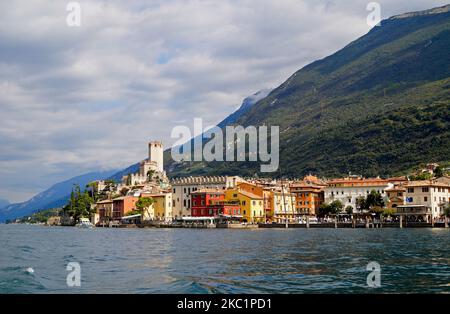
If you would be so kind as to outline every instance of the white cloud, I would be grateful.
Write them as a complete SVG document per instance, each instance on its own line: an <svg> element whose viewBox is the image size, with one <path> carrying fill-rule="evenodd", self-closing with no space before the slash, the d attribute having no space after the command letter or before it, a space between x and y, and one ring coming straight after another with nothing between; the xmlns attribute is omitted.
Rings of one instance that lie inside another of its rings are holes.
<svg viewBox="0 0 450 314"><path fill-rule="evenodd" d="M146 140L163 139L167 147L173 142L170 138L171 128L182 121L191 127L193 117L202 117L205 125L216 123L233 111L243 98L263 88L277 86L305 64L330 54L368 31L366 6L369 1L257 0L212 0L116 1L81 0L82 24L79 28L66 26L66 1L20 0L0 2L0 146L0 197L15 201L22 200L60 180L101 167L106 168L124 167L146 156ZM398 1L381 1L383 17L445 4L445 1Z"/></svg>

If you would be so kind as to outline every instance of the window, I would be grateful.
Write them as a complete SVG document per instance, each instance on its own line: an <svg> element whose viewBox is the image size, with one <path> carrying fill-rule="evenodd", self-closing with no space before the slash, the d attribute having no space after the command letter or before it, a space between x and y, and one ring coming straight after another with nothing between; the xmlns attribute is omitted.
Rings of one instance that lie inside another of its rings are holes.
<svg viewBox="0 0 450 314"><path fill-rule="evenodd" d="M173 193L176 193L176 188L173 188Z"/></svg>
<svg viewBox="0 0 450 314"><path fill-rule="evenodd" d="M184 190L185 195L187 191L185 187Z"/></svg>
<svg viewBox="0 0 450 314"><path fill-rule="evenodd" d="M427 202L428 200L428 198L426 197L424 197L424 202Z"/></svg>
<svg viewBox="0 0 450 314"><path fill-rule="evenodd" d="M186 200L183 201L183 206L186 207L187 203L186 204Z"/></svg>
<svg viewBox="0 0 450 314"><path fill-rule="evenodd" d="M414 188L408 188L408 193L414 193Z"/></svg>
<svg viewBox="0 0 450 314"><path fill-rule="evenodd" d="M429 192L429 188L427 187L423 187L422 190L423 193L428 193Z"/></svg>

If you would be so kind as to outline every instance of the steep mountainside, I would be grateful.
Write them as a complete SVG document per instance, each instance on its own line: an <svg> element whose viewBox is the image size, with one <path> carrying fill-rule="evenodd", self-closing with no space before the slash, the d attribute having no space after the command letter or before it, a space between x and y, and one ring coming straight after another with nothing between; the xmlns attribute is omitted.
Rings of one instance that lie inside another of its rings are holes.
<svg viewBox="0 0 450 314"><path fill-rule="evenodd" d="M274 175L300 176L310 172L329 176L342 175L350 172L371 175L381 174L386 175L401 173L421 162L438 161L449 161L450 152L450 5L436 9L399 15L383 21L381 26L373 28L369 33L329 57L315 62L301 69L240 117L235 123L242 125L280 125L280 171ZM259 163L214 163L186 163L173 166L172 176L194 174L231 174L238 173L252 175L258 172Z"/></svg>

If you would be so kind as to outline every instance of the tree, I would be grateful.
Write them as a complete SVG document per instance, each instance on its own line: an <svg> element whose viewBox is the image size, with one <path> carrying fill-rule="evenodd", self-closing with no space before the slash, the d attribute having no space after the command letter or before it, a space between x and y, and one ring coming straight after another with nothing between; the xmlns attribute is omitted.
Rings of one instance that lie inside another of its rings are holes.
<svg viewBox="0 0 450 314"><path fill-rule="evenodd" d="M86 190L89 191L90 195L94 200L94 201L96 200L96 196L98 192L98 182L96 181L92 182L91 182L86 185Z"/></svg>
<svg viewBox="0 0 450 314"><path fill-rule="evenodd" d="M450 217L450 204L448 204L444 209L444 213L445 217Z"/></svg>
<svg viewBox="0 0 450 314"><path fill-rule="evenodd" d="M381 194L378 192L374 190L372 190L366 199L366 206L368 210L372 209L376 207L384 207L384 201Z"/></svg>
<svg viewBox="0 0 450 314"><path fill-rule="evenodd" d="M352 215L353 213L353 207L349 205L345 208L345 211L348 215Z"/></svg>
<svg viewBox="0 0 450 314"><path fill-rule="evenodd" d="M145 210L147 213L150 208L154 203L154 199L149 197L140 197L138 201L136 203L136 207L138 211L139 214L143 214Z"/></svg>
<svg viewBox="0 0 450 314"><path fill-rule="evenodd" d="M155 174L155 170L148 170L147 175L146 173L147 177L147 178L149 182L152 181L153 175Z"/></svg>
<svg viewBox="0 0 450 314"><path fill-rule="evenodd" d="M359 212L363 212L361 211L368 209L365 197L361 196L356 199L356 207Z"/></svg>
<svg viewBox="0 0 450 314"><path fill-rule="evenodd" d="M336 200L331 203L330 202L331 214L336 215L340 214L342 211L344 207L344 206L340 200Z"/></svg>
<svg viewBox="0 0 450 314"><path fill-rule="evenodd" d="M95 200L90 196L88 191L86 190L82 192L79 185L74 185L70 197L69 202L63 209L64 213L74 218L76 222L79 218L85 217L89 217L93 211L91 207Z"/></svg>
<svg viewBox="0 0 450 314"><path fill-rule="evenodd" d="M331 206L328 204L323 203L323 204L320 205L318 212L318 216L323 217L324 217L330 214L331 212Z"/></svg>
<svg viewBox="0 0 450 314"><path fill-rule="evenodd" d="M369 212L379 215L382 214L384 209L385 203L382 196L378 191L372 190L367 197L365 201L365 205Z"/></svg>
<svg viewBox="0 0 450 314"><path fill-rule="evenodd" d="M436 178L440 178L444 176L444 172L442 168L439 165L434 171L435 176Z"/></svg>

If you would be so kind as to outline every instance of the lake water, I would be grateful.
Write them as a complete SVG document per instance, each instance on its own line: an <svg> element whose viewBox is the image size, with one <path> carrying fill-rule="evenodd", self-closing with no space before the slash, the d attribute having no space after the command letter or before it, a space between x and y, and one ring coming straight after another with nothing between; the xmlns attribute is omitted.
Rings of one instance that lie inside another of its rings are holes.
<svg viewBox="0 0 450 314"><path fill-rule="evenodd" d="M382 293L395 292L450 293L450 229L308 229L205 230L187 229L87 229L17 225L0 225L0 293ZM78 262L81 267L81 287L68 287L66 283L67 272L66 267L69 262ZM378 262L381 267L381 288L370 288L366 285L369 272L365 268L369 262Z"/></svg>

